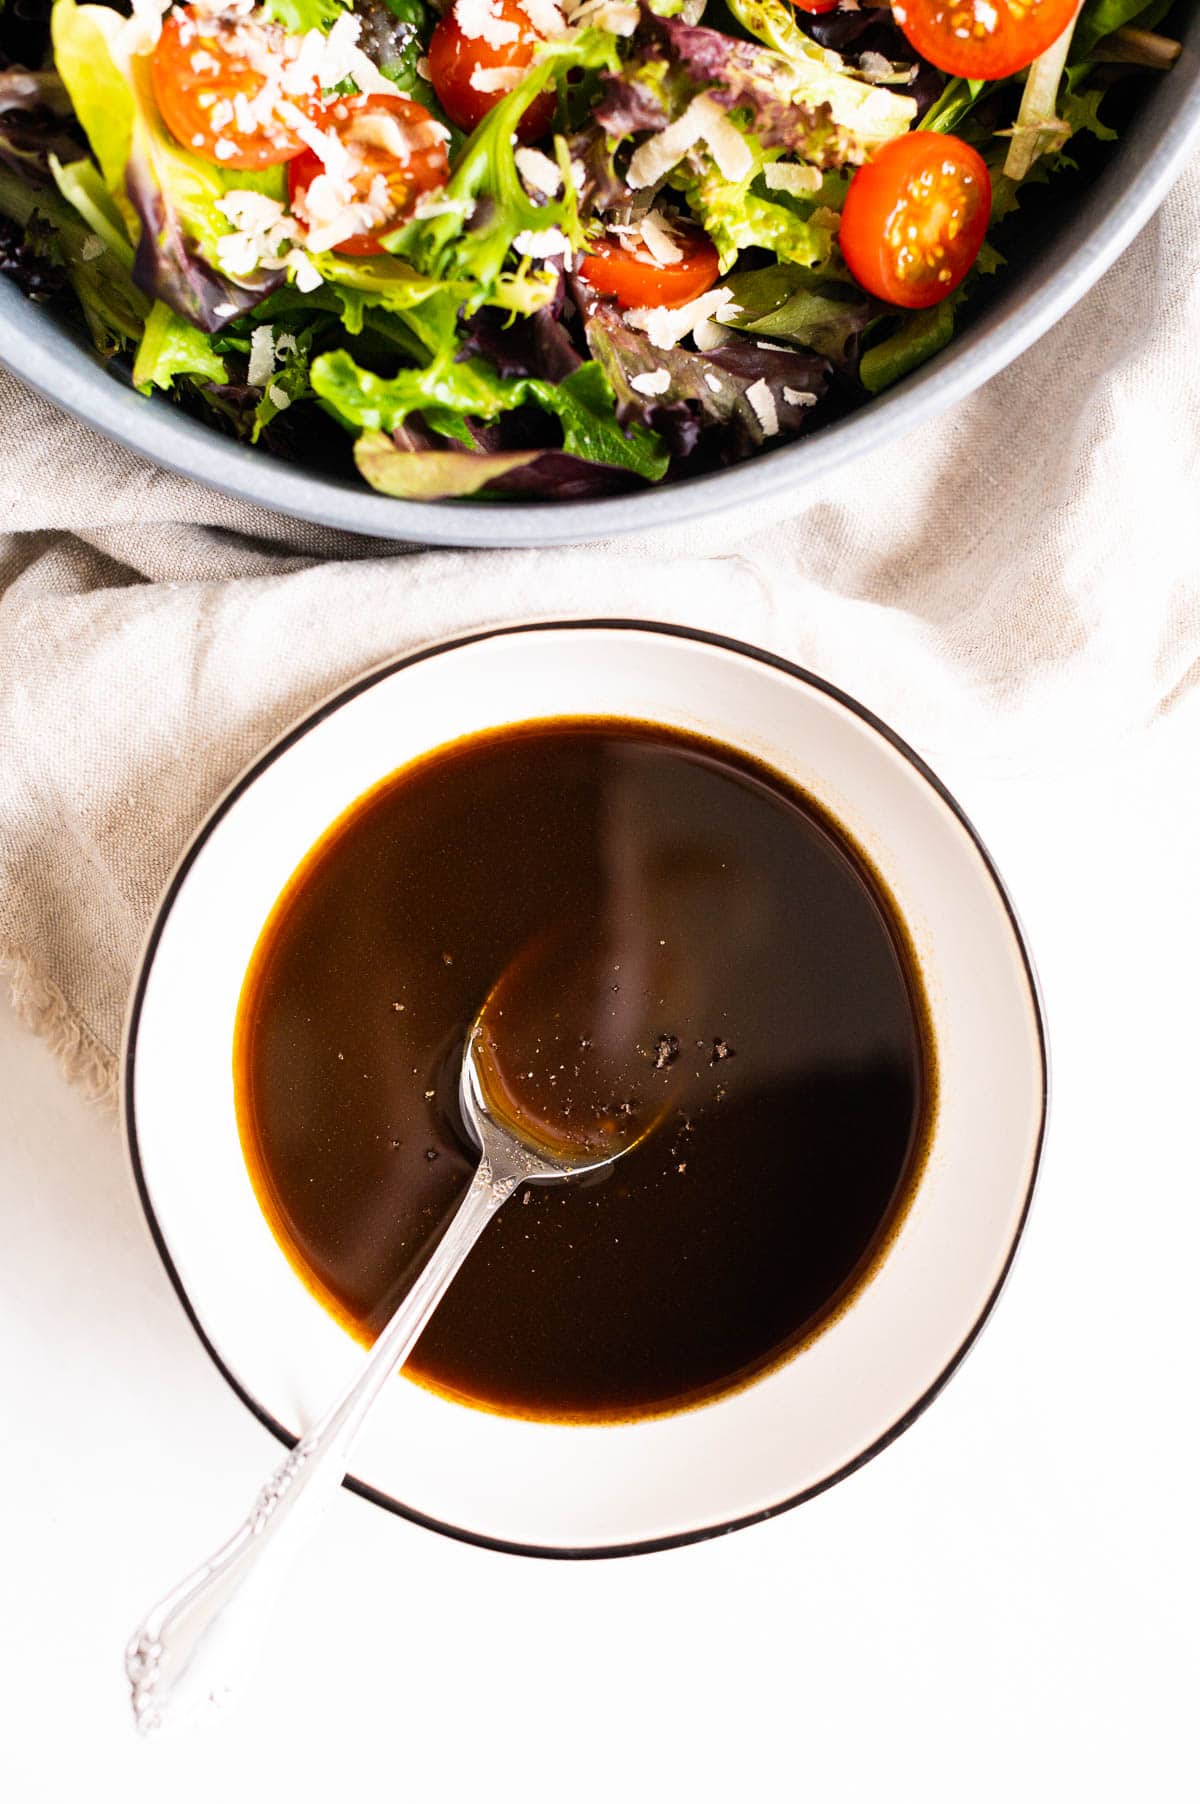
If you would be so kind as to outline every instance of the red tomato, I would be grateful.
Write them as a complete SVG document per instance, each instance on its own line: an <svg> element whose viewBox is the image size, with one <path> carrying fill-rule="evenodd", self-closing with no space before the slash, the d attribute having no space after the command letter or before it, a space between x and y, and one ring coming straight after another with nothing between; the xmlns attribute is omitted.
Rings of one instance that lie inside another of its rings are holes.
<svg viewBox="0 0 1200 1804"><path fill-rule="evenodd" d="M795 9L813 15L819 15L836 10L840 4L840 0L792 0Z"/></svg>
<svg viewBox="0 0 1200 1804"><path fill-rule="evenodd" d="M254 170L288 161L302 150L302 141L281 115L279 103L264 107L259 98L267 84L267 75L256 64L265 54L285 66L285 34L278 24L217 18L192 7L176 7L166 15L151 61L151 82L156 102L170 133L187 149L231 169ZM319 98L314 82L306 93L284 98L308 112Z"/></svg>
<svg viewBox="0 0 1200 1804"><path fill-rule="evenodd" d="M448 117L464 131L471 131L527 70L546 39L534 22L549 9L547 0L452 0L434 30L428 53L431 82ZM524 112L517 135L526 142L545 136L552 122L557 101L553 87L539 95Z"/></svg>
<svg viewBox="0 0 1200 1804"><path fill-rule="evenodd" d="M870 162L855 171L842 211L839 248L852 274L865 290L896 307L915 308L929 307L953 291L973 264L988 228L992 190L986 165L974 149L953 136L934 132L912 132L885 143Z"/></svg>
<svg viewBox="0 0 1200 1804"><path fill-rule="evenodd" d="M698 298L712 287L719 273L718 253L709 238L695 227L675 234L682 256L676 263L657 264L643 245L630 246L613 237L595 239L579 265L579 274L601 295L615 299L622 308L678 307Z"/></svg>
<svg viewBox="0 0 1200 1804"><path fill-rule="evenodd" d="M1075 16L1079 0L893 0L892 16L918 54L946 73L973 79L1005 78L1027 66L1061 36Z"/></svg>
<svg viewBox="0 0 1200 1804"><path fill-rule="evenodd" d="M351 172L342 175L336 164L329 173L339 204L363 208L371 226L339 241L333 248L347 256L371 256L385 253L380 239L410 216L422 195L445 185L450 172L444 134L423 106L401 95L372 94L348 96L331 102L315 121L321 130L333 132L352 160ZM309 224L306 196L313 183L328 172L318 153L307 147L290 164L288 174L291 206Z"/></svg>

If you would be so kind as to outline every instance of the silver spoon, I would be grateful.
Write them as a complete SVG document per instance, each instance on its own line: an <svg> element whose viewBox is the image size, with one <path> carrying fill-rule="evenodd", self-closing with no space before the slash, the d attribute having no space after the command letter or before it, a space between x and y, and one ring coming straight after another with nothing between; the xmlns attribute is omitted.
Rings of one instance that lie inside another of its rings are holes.
<svg viewBox="0 0 1200 1804"><path fill-rule="evenodd" d="M291 1555L311 1538L346 1473L353 1445L371 1407L408 1357L452 1281L494 1214L524 1183L557 1183L610 1165L647 1132L647 1128L605 1149L546 1147L522 1136L516 1124L500 1120L487 1094L485 1006L469 1033L460 1072L459 1093L463 1119L480 1150L479 1165L461 1203L420 1275L380 1334L356 1375L312 1430L305 1434L261 1489L249 1514L230 1539L150 1610L125 1651L136 1724L144 1733L221 1701L233 1691Z"/></svg>

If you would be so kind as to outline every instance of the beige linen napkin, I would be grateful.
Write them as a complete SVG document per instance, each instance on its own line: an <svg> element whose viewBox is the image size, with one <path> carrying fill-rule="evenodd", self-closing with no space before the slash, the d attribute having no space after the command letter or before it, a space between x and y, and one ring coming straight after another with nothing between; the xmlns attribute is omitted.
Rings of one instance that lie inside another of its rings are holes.
<svg viewBox="0 0 1200 1804"><path fill-rule="evenodd" d="M127 986L159 893L193 829L240 768L289 722L364 669L422 642L492 623L547 616L637 615L698 625L750 640L817 670L880 712L954 784L982 771L1047 769L1151 724L1200 674L1200 171L1194 167L1106 280L1038 345L956 411L795 498L648 538L542 552L448 552L379 544L289 522L163 473L90 433L0 373L5 445L0 467L0 953L18 1010L57 1047L67 1072L98 1097L112 1095Z"/></svg>

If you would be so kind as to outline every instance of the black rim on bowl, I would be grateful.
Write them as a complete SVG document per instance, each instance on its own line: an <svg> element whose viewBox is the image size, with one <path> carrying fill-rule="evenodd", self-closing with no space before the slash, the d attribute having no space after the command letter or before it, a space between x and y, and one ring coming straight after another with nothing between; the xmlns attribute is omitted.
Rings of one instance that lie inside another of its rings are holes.
<svg viewBox="0 0 1200 1804"><path fill-rule="evenodd" d="M762 663L823 694L857 717L899 753L935 793L966 832L981 859L1009 921L1021 959L1036 1028L1041 1077L1038 1122L1030 1171L1020 1215L1000 1274L963 1342L926 1391L868 1447L827 1477L793 1495L747 1515L675 1534L625 1544L575 1547L526 1544L493 1538L424 1514L348 1473L343 1482L354 1493L416 1524L463 1542L501 1552L554 1559L597 1559L652 1552L690 1544L771 1519L828 1490L882 1452L920 1416L959 1367L991 1313L1009 1275L1025 1227L1038 1178L1047 1119L1049 1083L1047 1042L1039 983L1019 920L998 870L973 823L930 767L901 737L864 706L824 679L774 654L727 637L696 629L625 619L596 619L519 625L464 635L387 662L331 697L264 751L225 793L194 836L167 886L146 940L133 987L122 1055L121 1100L124 1133L133 1179L153 1242L189 1321L215 1366L244 1405L289 1450L297 1440L240 1382L206 1332L171 1257L156 1215L140 1157L135 1098L139 1027L148 978L163 929L189 871L214 829L258 777L318 724L373 686L409 666L483 640L547 631L612 630L650 633L702 643Z"/></svg>

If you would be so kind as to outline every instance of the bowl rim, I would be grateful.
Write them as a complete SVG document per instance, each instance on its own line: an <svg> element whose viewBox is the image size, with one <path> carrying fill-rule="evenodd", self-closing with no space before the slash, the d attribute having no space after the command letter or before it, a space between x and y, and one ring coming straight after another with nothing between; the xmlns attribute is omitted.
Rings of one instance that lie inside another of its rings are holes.
<svg viewBox="0 0 1200 1804"><path fill-rule="evenodd" d="M0 284L0 349L0 363L65 411L163 468L285 516L329 528L411 544L511 548L562 545L675 525L815 482L946 410L996 374L1058 321L1106 271L1156 209L1200 140L1200 55L1187 42L1181 59L1123 135L1120 148L1068 219L1053 251L1035 262L1028 275L934 359L882 395L816 433L725 469L611 498L564 502L405 501L378 495L363 482L334 481L225 438L208 424L184 414L163 396L148 399L110 377L89 350L6 281Z"/></svg>
<svg viewBox="0 0 1200 1804"><path fill-rule="evenodd" d="M838 703L886 741L915 771L963 828L979 856L1010 925L1028 989L1041 1076L1033 1154L1023 1202L1000 1273L959 1347L916 1401L860 1453L817 1482L788 1497L740 1517L673 1534L619 1544L576 1547L517 1542L485 1535L419 1511L347 1472L344 1487L397 1516L452 1539L497 1552L550 1559L601 1559L655 1552L699 1542L779 1516L827 1490L871 1461L918 1419L957 1370L976 1341L1006 1283L1024 1233L1040 1173L1048 1116L1050 1088L1049 1051L1042 991L1023 927L997 866L971 819L929 765L900 735L863 704L826 679L766 649L702 629L634 618L544 620L489 628L433 642L375 666L304 715L257 755L221 796L193 834L168 881L149 927L133 979L120 1058L119 1099L122 1135L133 1182L151 1238L184 1313L213 1364L242 1404L289 1451L297 1440L237 1378L205 1330L171 1256L154 1208L139 1151L135 1096L138 1031L148 981L159 942L176 897L212 831L258 777L314 727L367 690L400 671L434 657L489 640L549 631L606 630L652 633L713 647L762 663Z"/></svg>

